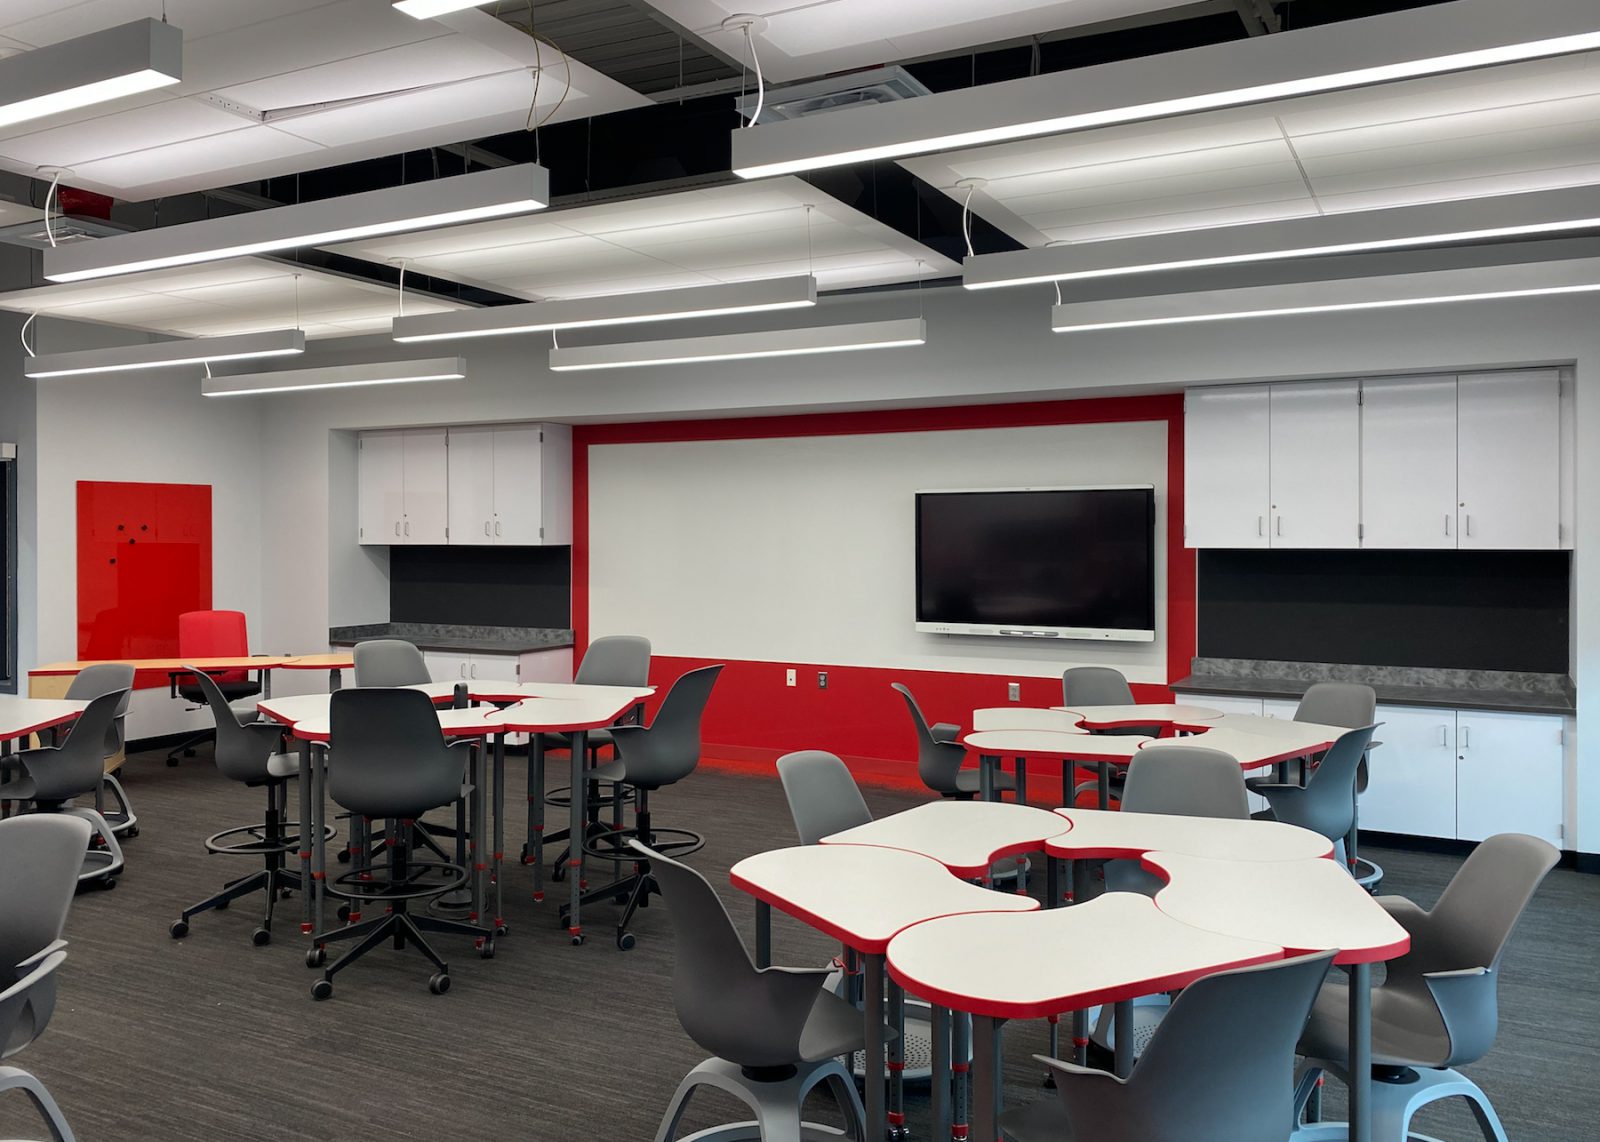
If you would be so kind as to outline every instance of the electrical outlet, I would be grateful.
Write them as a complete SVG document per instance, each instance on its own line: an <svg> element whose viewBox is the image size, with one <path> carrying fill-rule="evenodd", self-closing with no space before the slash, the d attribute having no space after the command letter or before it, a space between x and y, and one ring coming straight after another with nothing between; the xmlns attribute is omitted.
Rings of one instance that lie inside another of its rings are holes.
<svg viewBox="0 0 1600 1142"><path fill-rule="evenodd" d="M1008 684L1008 697L1011 702L1020 702L1020 683L1016 682L1012 682Z"/></svg>
<svg viewBox="0 0 1600 1142"><path fill-rule="evenodd" d="M786 685L789 687L795 687L797 682L796 670L792 668L786 670Z"/></svg>
<svg viewBox="0 0 1600 1142"><path fill-rule="evenodd" d="M818 671L817 678L818 688L824 690L828 688L828 674L824 671Z"/></svg>

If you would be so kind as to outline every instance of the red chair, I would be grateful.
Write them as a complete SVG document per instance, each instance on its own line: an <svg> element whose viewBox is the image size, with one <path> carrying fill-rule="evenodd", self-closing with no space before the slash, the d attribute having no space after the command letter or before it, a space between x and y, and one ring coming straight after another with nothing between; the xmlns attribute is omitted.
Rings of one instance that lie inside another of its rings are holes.
<svg viewBox="0 0 1600 1142"><path fill-rule="evenodd" d="M186 612L178 616L178 657L187 660L249 655L246 617L243 612L212 610ZM252 681L249 669L240 669L210 674L230 704L259 695L262 688L258 681ZM206 695L191 676L178 674L174 676L176 695L200 707L207 707ZM215 738L215 730L209 730L187 739L167 754L167 765L176 767L179 756L194 756L196 744ZM256 720L256 711L252 708L244 712L244 721Z"/></svg>

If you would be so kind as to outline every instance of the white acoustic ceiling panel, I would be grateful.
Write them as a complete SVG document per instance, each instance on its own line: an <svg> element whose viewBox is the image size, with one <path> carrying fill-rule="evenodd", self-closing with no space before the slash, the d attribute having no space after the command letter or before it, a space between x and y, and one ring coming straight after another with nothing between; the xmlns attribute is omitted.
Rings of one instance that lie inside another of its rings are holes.
<svg viewBox="0 0 1600 1142"><path fill-rule="evenodd" d="M840 71L869 67L1138 15L1179 5L1179 0L961 0L645 0L652 7L733 58L748 61L743 32L723 28L724 21L744 14L762 16L765 24L754 32L755 47L766 77L782 82Z"/></svg>
<svg viewBox="0 0 1600 1142"><path fill-rule="evenodd" d="M1028 246L1107 239L1600 183L1600 54L1587 53L1218 111L1165 121L1118 126L901 160L902 166L962 203L968 197L962 179L986 180L972 192L972 211Z"/></svg>
<svg viewBox="0 0 1600 1142"><path fill-rule="evenodd" d="M532 299L585 297L815 273L821 291L931 279L957 272L954 262L791 176L547 211L539 215L354 242L331 247L334 252L379 263L405 257L411 270Z"/></svg>
<svg viewBox="0 0 1600 1142"><path fill-rule="evenodd" d="M95 281L59 284L0 293L0 309L100 323L177 336L205 337L294 328L298 295L299 324L308 339L386 332L399 307L399 291L387 286L266 258L240 258L227 261ZM404 302L407 314L434 313L463 308L452 302L408 293ZM42 352L55 351L46 341L36 347Z"/></svg>
<svg viewBox="0 0 1600 1142"><path fill-rule="evenodd" d="M178 86L0 130L0 168L31 174L41 165L71 167L70 184L130 199L145 199L252 180L520 129L535 117L559 122L648 104L648 99L477 9L421 22L371 0L167 0L168 19L184 31L184 80ZM0 45L30 49L148 14L151 5L133 0L82 0L69 4L6 0L0 3Z"/></svg>

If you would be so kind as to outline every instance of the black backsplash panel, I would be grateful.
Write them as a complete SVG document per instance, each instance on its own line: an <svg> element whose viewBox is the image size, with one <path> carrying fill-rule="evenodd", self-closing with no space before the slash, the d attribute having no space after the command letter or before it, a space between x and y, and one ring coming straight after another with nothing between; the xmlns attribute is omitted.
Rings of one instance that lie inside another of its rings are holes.
<svg viewBox="0 0 1600 1142"><path fill-rule="evenodd" d="M390 548L391 621L476 625L563 628L571 626L571 547L395 547Z"/></svg>
<svg viewBox="0 0 1600 1142"><path fill-rule="evenodd" d="M1198 553L1198 654L1207 657L1519 671L1566 674L1569 669L1569 551L1259 551L1203 550Z"/></svg>

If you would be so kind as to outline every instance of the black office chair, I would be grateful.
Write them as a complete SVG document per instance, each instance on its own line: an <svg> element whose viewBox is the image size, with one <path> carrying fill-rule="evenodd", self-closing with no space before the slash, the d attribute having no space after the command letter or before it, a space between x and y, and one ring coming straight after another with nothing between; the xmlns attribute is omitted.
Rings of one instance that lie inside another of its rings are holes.
<svg viewBox="0 0 1600 1142"><path fill-rule="evenodd" d="M312 988L313 999L331 997L333 976L392 937L396 948L413 947L436 969L429 981L430 990L439 995L450 989L448 966L426 941L423 932L466 935L483 942L484 956L492 955L492 931L476 925L407 911L410 902L439 896L467 884L469 870L460 864L412 860L413 832L403 824L462 797L471 741L446 744L430 697L418 690L350 687L333 693L330 703L330 731L336 754L328 769L328 794L336 804L363 818L396 823L382 852L386 858L368 870L350 870L330 882L327 891L350 902L352 924L315 935L306 963L312 967L324 967L328 942L356 940L356 945L330 965ZM388 910L377 918L360 921L358 907L379 904Z"/></svg>
<svg viewBox="0 0 1600 1142"><path fill-rule="evenodd" d="M585 855L612 862L633 862L634 872L580 897L581 904L609 897L627 904L615 930L618 949L631 950L636 940L627 927L638 908L647 906L649 897L661 892L648 860L641 858L628 842L637 839L657 851L674 856L689 855L704 846L704 836L684 828L655 828L651 815L649 793L681 780L694 771L700 759L702 715L723 665L715 665L689 671L674 681L649 727L633 725L615 726L611 732L619 758L594 770L600 780L616 782L633 792L636 822L630 827L601 834L584 845ZM562 908L562 921L565 925L569 907Z"/></svg>

